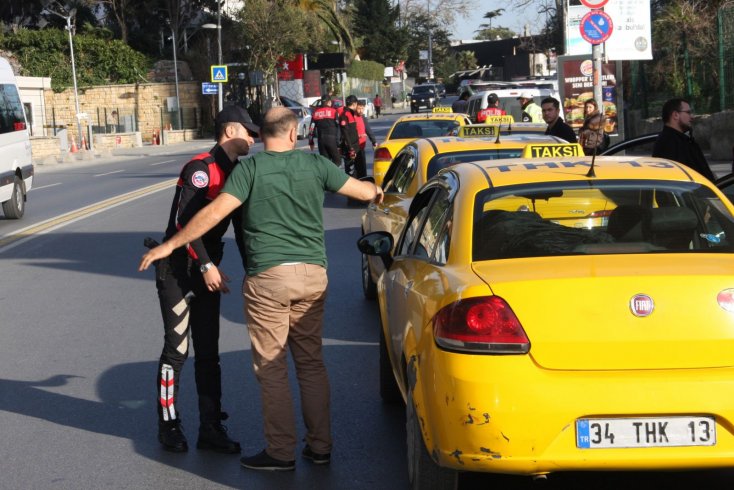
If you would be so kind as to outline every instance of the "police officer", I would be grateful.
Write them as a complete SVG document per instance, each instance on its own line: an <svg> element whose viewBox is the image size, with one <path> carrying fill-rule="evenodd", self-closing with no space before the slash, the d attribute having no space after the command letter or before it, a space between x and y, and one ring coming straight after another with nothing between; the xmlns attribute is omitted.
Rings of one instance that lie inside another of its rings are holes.
<svg viewBox="0 0 734 490"><path fill-rule="evenodd" d="M356 107L356 124L358 136L359 148L355 160L355 178L360 179L366 176L366 158L365 153L366 143L369 138L373 148L376 146L376 139L372 131L368 121L364 114L366 103L364 99L362 100L358 100Z"/></svg>
<svg viewBox="0 0 734 490"><path fill-rule="evenodd" d="M313 152L314 146L314 136L318 137L318 146L319 154L328 158L336 165L340 166L340 158L338 146L338 139L339 123L337 110L332 105L332 98L328 95L322 97L322 106L316 109L313 114L309 134L309 147Z"/></svg>
<svg viewBox="0 0 734 490"><path fill-rule="evenodd" d="M534 101L533 95L528 92L524 92L516 99L519 100L522 108L522 122L528 122L539 123L543 122L542 109Z"/></svg>
<svg viewBox="0 0 734 490"><path fill-rule="evenodd" d="M220 292L228 293L227 278L218 268L223 252L222 238L231 220L227 218L210 231L157 264L156 282L164 326L164 345L158 368L159 393L157 407L159 422L158 438L164 449L173 452L186 452L188 448L177 406L180 373L189 351L188 339L190 331L195 351L195 378L198 396L200 423L197 448L226 453L240 453L240 445L229 438L222 423L228 416L221 409L221 374L218 344L219 336ZM215 117L215 135L218 142L210 151L197 155L183 167L178 180L164 240L168 240L196 214L218 195L239 157L247 154L259 131L244 108L229 105Z"/></svg>
<svg viewBox="0 0 734 490"><path fill-rule="evenodd" d="M502 116L506 115L506 110L499 108L499 99L496 93L490 93L487 98L488 107L484 109L479 110L476 117L477 119L477 123L484 123L489 116Z"/></svg>
<svg viewBox="0 0 734 490"><path fill-rule="evenodd" d="M340 117L339 122L341 134L341 141L342 151L345 161L345 172L350 175L354 172L355 160L360 149L357 122L357 118L356 109L358 100L355 95L349 95L345 101L345 108Z"/></svg>

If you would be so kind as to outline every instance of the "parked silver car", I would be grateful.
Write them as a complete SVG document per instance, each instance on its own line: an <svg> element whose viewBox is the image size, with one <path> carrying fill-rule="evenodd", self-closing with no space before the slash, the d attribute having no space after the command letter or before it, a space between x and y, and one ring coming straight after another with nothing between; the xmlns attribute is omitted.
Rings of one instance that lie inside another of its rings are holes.
<svg viewBox="0 0 734 490"><path fill-rule="evenodd" d="M295 114L298 119L297 134L298 139L304 139L308 136L309 130L311 123L312 117L310 109L306 107L300 106L302 107L288 107Z"/></svg>

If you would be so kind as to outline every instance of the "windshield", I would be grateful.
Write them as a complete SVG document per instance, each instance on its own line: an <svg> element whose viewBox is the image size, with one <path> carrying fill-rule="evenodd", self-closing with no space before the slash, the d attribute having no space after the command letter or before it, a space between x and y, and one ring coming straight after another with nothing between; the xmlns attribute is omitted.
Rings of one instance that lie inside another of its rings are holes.
<svg viewBox="0 0 734 490"><path fill-rule="evenodd" d="M712 190L699 184L655 181L597 181L592 188L585 182L514 186L486 190L477 195L474 209L473 260L480 260L584 254L595 255L635 253L734 253L734 217Z"/></svg>
<svg viewBox="0 0 734 490"><path fill-rule="evenodd" d="M435 94L435 90L434 87L430 86L415 86L413 89L413 94Z"/></svg>
<svg viewBox="0 0 734 490"><path fill-rule="evenodd" d="M452 120L413 120L397 123L393 129L388 139L402 139L426 137L449 136L455 135L460 125L458 121Z"/></svg>
<svg viewBox="0 0 734 490"><path fill-rule="evenodd" d="M517 158L522 156L523 149L482 149L462 152L442 153L433 157L430 161L427 168L427 178L431 178L444 168L460 163L482 160L491 160L511 158Z"/></svg>

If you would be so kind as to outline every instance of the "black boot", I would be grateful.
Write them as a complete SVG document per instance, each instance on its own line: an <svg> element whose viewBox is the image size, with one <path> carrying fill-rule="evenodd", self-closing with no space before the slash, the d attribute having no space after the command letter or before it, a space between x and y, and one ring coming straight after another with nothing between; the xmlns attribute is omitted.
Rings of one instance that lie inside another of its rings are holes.
<svg viewBox="0 0 734 490"><path fill-rule="evenodd" d="M179 420L173 420L175 421L159 422L159 427L158 438L164 449L171 452L184 452L188 451L188 445Z"/></svg>
<svg viewBox="0 0 734 490"><path fill-rule="evenodd" d="M202 422L199 429L199 435L197 443L197 449L205 449L227 454L239 454L241 450L240 444L230 438L227 433L227 428L220 422ZM226 420L227 414L222 412L221 419Z"/></svg>

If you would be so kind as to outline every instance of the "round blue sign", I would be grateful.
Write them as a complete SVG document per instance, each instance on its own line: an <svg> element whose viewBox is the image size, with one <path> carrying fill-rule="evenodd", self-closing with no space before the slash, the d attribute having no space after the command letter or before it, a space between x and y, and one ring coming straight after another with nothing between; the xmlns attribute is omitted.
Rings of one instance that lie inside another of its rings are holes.
<svg viewBox="0 0 734 490"><path fill-rule="evenodd" d="M613 23L611 17L603 11L592 10L583 17L580 24L580 32L583 39L592 44L600 44L606 41L611 35L613 31Z"/></svg>

